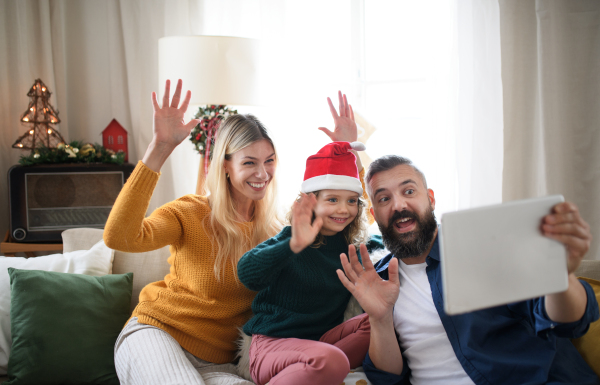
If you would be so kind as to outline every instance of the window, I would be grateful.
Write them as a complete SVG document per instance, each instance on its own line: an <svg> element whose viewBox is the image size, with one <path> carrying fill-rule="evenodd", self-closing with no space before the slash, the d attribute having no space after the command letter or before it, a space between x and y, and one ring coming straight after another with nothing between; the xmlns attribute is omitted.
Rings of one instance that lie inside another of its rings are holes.
<svg viewBox="0 0 600 385"><path fill-rule="evenodd" d="M377 130L365 141L368 157L375 159L388 154L395 154L411 158L426 175L428 183L437 194L436 212L440 218L443 212L456 210L456 171L453 129L454 33L453 2L434 0L436 12L431 12L431 2L405 1L334 0L328 1L307 0L303 2L286 2L284 29L276 36L268 37L272 55L264 66L269 69L270 77L279 81L264 85L271 98L269 111L260 110L256 113L270 129L273 134L284 173L280 173L280 200L287 208L298 193L307 157L313 154L330 140L316 129L321 126L334 130L326 98L330 97L337 109L337 90L344 92L355 111ZM276 110L290 111L290 104L298 114L284 116ZM310 28L305 24L311 19Z"/></svg>

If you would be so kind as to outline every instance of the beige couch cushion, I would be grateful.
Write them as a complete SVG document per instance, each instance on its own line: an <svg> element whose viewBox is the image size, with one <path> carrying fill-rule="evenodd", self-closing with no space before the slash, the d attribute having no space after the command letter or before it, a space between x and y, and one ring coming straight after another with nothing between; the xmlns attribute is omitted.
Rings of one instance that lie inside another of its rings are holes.
<svg viewBox="0 0 600 385"><path fill-rule="evenodd" d="M139 301L139 296L141 289L149 283L162 280L169 272L170 266L167 261L170 254L168 245L166 247L153 251L141 253L131 253L115 251L112 272L114 274L121 274L129 272L133 272L133 285L131 309L132 311ZM65 230L62 234L63 244L63 252L88 249L101 239L104 231L100 229L82 228Z"/></svg>
<svg viewBox="0 0 600 385"><path fill-rule="evenodd" d="M600 281L600 260L583 260L580 265L575 274L576 276L580 277L584 277L594 279Z"/></svg>

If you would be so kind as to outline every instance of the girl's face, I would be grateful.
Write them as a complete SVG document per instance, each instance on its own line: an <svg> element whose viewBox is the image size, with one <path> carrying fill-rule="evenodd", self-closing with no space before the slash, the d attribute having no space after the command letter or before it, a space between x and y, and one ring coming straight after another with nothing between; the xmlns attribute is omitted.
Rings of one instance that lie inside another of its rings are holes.
<svg viewBox="0 0 600 385"><path fill-rule="evenodd" d="M357 215L358 211L359 194L355 192L346 190L321 190L317 197L317 203L314 209L315 217L322 217L323 223L320 233L326 236L334 235L342 230L352 222Z"/></svg>
<svg viewBox="0 0 600 385"><path fill-rule="evenodd" d="M271 182L276 168L276 162L274 149L267 139L257 141L233 154L230 160L225 160L225 170L229 175L232 196L235 201L241 202L247 199L254 201L264 198L268 184Z"/></svg>

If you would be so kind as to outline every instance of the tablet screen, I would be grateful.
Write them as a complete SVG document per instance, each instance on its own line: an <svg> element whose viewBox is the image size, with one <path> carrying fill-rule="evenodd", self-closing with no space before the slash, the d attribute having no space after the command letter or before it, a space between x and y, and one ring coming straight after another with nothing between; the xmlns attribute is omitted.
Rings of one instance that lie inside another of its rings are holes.
<svg viewBox="0 0 600 385"><path fill-rule="evenodd" d="M562 243L543 236L540 229L542 218L551 212L553 206L565 200L561 195L509 202L497 205L447 213L442 216L440 235L441 264L445 307L446 313L452 315L529 299L552 293L564 291L568 288L566 249Z"/></svg>

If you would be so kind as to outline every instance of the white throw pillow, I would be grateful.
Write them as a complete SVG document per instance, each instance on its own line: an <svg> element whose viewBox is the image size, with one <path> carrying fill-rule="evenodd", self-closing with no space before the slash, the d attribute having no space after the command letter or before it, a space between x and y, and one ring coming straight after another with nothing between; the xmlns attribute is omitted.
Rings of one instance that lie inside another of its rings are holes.
<svg viewBox="0 0 600 385"><path fill-rule="evenodd" d="M27 270L38 270L79 274L84 274L92 276L103 276L111 273L114 254L113 250L109 249L101 240L89 250L75 251L63 254L57 254L30 258L0 257L0 375L6 375L9 355L12 341L11 337L10 308L11 293L10 288L10 281L7 269L10 267Z"/></svg>

